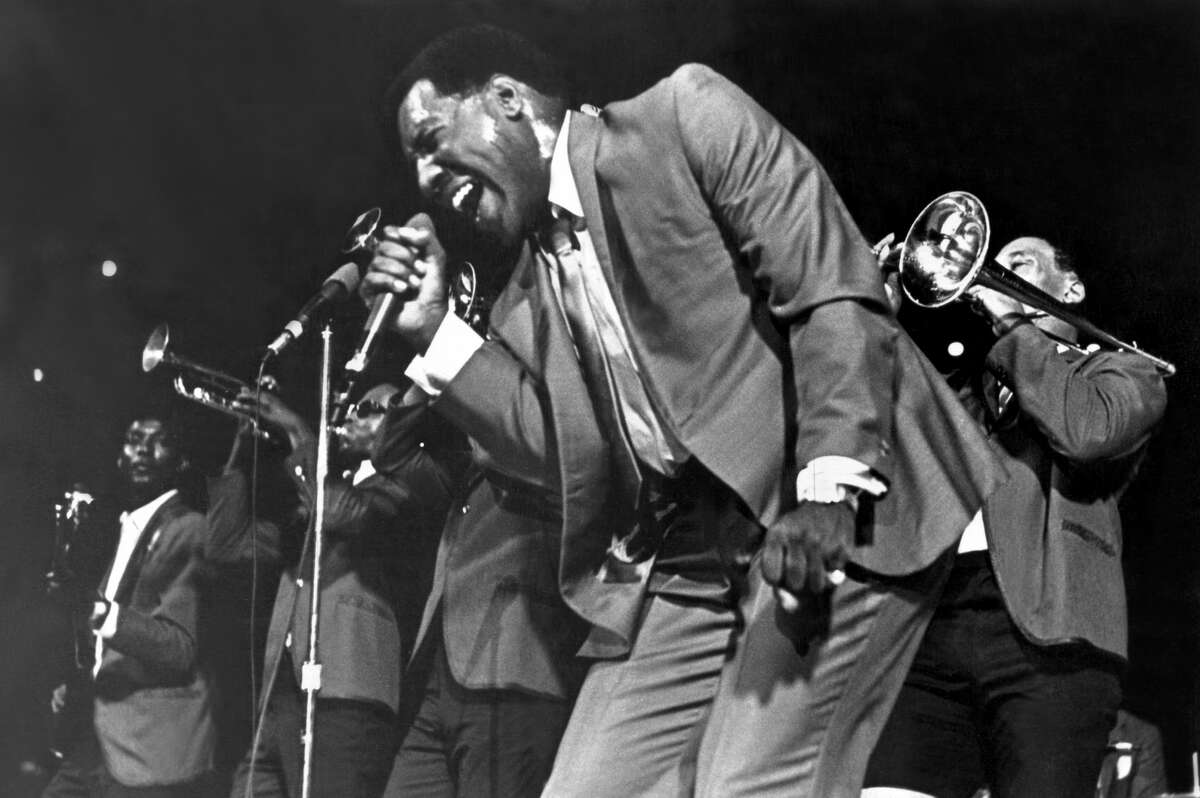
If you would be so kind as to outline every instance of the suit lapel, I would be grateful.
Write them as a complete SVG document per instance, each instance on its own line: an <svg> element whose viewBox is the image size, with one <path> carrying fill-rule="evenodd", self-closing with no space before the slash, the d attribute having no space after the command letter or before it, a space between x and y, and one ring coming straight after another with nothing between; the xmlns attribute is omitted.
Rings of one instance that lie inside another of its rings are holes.
<svg viewBox="0 0 1200 798"><path fill-rule="evenodd" d="M602 210L599 187L595 172L596 155L604 123L598 118L582 113L571 113L568 143L568 151L572 174L575 180L590 235L600 264L609 285L616 285L605 216ZM620 298L614 293L614 298L619 304Z"/></svg>
<svg viewBox="0 0 1200 798"><path fill-rule="evenodd" d="M157 534L161 525L165 524L177 511L181 500L177 493L155 511L139 534L139 538L113 599L119 603L127 603L153 544L157 543Z"/></svg>

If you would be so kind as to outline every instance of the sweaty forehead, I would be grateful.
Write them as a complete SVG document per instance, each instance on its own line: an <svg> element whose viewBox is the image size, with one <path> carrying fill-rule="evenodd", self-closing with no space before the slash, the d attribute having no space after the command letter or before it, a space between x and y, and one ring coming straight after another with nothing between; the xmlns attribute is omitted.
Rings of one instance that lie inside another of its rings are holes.
<svg viewBox="0 0 1200 798"><path fill-rule="evenodd" d="M1049 264L1054 263L1054 253L1051 245L1043 239L1032 237L1023 237L1014 240L1005 245L997 257L1013 257L1017 256L1036 257Z"/></svg>
<svg viewBox="0 0 1200 798"><path fill-rule="evenodd" d="M165 437L165 431L162 422L156 419L140 419L132 422L128 428L126 434L126 439L141 439L160 438Z"/></svg>
<svg viewBox="0 0 1200 798"><path fill-rule="evenodd" d="M395 385L384 383L375 386L363 394L360 402L373 401L385 406L388 404L393 395L397 393L398 389Z"/></svg>

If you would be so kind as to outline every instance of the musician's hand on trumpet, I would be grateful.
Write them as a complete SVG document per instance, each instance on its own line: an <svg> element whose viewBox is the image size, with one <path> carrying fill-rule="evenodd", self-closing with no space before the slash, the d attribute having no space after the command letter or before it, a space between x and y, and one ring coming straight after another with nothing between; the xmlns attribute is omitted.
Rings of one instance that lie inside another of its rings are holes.
<svg viewBox="0 0 1200 798"><path fill-rule="evenodd" d="M385 226L381 232L374 256L359 291L369 305L379 294L394 293L404 303L390 327L420 352L424 352L449 310L446 254L427 215L418 213L404 226Z"/></svg>
<svg viewBox="0 0 1200 798"><path fill-rule="evenodd" d="M286 436L292 451L298 451L314 442L315 436L308 424L276 395L266 391L256 392L250 389L242 389L233 400L232 404L235 409L249 417L257 417L260 424L281 432Z"/></svg>

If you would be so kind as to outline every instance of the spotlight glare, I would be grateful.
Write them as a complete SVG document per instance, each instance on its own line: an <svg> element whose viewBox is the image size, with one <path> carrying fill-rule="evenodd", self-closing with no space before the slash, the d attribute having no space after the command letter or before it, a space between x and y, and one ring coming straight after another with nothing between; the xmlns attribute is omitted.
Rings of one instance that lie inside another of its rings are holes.
<svg viewBox="0 0 1200 798"><path fill-rule="evenodd" d="M114 277L117 273L118 267L115 261L110 259L108 260L104 260L101 266L101 272L103 276L109 278Z"/></svg>
<svg viewBox="0 0 1200 798"><path fill-rule="evenodd" d="M34 368L32 375L35 382L39 383L43 381L45 376L43 370L39 368Z"/></svg>
<svg viewBox="0 0 1200 798"><path fill-rule="evenodd" d="M958 341L954 341L949 344L947 348L948 354L952 357L958 357L962 356L965 350L964 344Z"/></svg>

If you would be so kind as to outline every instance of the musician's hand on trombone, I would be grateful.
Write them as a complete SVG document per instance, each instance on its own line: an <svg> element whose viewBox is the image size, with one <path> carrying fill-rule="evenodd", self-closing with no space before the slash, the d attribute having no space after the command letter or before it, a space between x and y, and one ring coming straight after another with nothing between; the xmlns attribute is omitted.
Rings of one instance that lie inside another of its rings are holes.
<svg viewBox="0 0 1200 798"><path fill-rule="evenodd" d="M449 312L446 255L427 214L417 214L404 226L387 226L383 228L371 263L360 289L363 299L371 304L379 294L394 293L404 302L390 327L421 352L425 351L442 321Z"/></svg>
<svg viewBox="0 0 1200 798"><path fill-rule="evenodd" d="M991 324L994 331L998 336L1010 329L1015 322L1030 318L1030 311L1016 299L1000 292L980 285L972 285L964 294L971 308Z"/></svg>
<svg viewBox="0 0 1200 798"><path fill-rule="evenodd" d="M890 233L873 245L872 250L883 278L888 300L893 312L898 312L902 304L903 296L899 282L898 259L900 247L892 247L895 237L893 233Z"/></svg>

